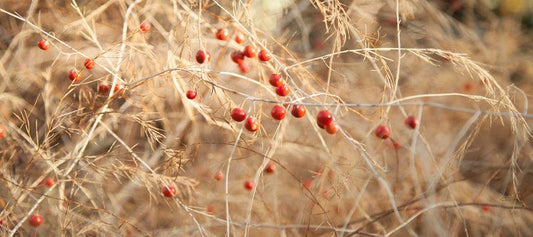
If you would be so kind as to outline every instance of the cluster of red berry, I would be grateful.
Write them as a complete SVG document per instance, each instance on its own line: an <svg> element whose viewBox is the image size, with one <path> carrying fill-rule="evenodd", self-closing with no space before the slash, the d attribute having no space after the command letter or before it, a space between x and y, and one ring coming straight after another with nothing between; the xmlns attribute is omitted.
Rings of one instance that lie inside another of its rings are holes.
<svg viewBox="0 0 533 237"><path fill-rule="evenodd" d="M238 50L233 51L230 55L232 61L238 64L239 68L242 73L247 73L250 69L249 65L245 61L245 57L252 58L257 56L260 60L264 62L269 61L271 57L264 49L259 51L259 54L253 46L247 44L242 51ZM211 61L211 54L207 51L203 49L199 49L196 54L196 61L201 64ZM229 32L225 29L218 29L215 35L218 40L225 41L229 40ZM236 43L240 44L244 43L245 39L241 33L236 33L234 40Z"/></svg>
<svg viewBox="0 0 533 237"><path fill-rule="evenodd" d="M375 135L379 138L384 139L388 139L390 136L391 132L389 127L385 125L379 125L375 130ZM407 117L404 121L404 122L407 127L411 129L415 129L417 127L418 123L416 117L411 115ZM400 144L394 141L393 140L393 145L395 148L399 148Z"/></svg>
<svg viewBox="0 0 533 237"><path fill-rule="evenodd" d="M331 114L328 110L323 110L319 112L317 116L317 124L320 128L324 129L330 134L334 134L337 132L337 128L333 120L333 116Z"/></svg>
<svg viewBox="0 0 533 237"><path fill-rule="evenodd" d="M68 77L71 81L78 82L82 79L82 75L80 70L74 68L68 71ZM96 88L97 92L102 93L107 93L111 90L111 85L106 82L99 82ZM85 69L90 70L94 69L96 64L94 58L86 58L84 64ZM44 39L40 39L38 43L39 48L46 51L50 48L50 42ZM140 31L148 34L151 30L151 24L148 22L143 22L140 26ZM125 85L121 83L116 84L114 89L114 93L119 93L117 94L123 95L125 91Z"/></svg>
<svg viewBox="0 0 533 237"><path fill-rule="evenodd" d="M42 215L38 214L33 214L35 215L30 216L29 220L29 224L34 227L38 227L42 224L44 219L43 219ZM40 185L44 185L48 187L51 187L55 185L55 183L54 179L50 178L46 178L45 180L41 181Z"/></svg>
<svg viewBox="0 0 533 237"><path fill-rule="evenodd" d="M271 174L275 172L275 167L274 163L270 162L266 165L266 166L264 170L267 173ZM254 183L248 180L244 182L244 188L248 190L252 190L254 186ZM214 175L214 179L218 181L220 181L224 179L224 175L223 173L219 171Z"/></svg>
<svg viewBox="0 0 533 237"><path fill-rule="evenodd" d="M77 82L81 80L82 76L81 71L76 69L77 68L74 68L68 71L68 78L72 81ZM97 92L103 93L107 93L111 89L111 85L109 83L105 82L100 82L97 86ZM84 65L87 70L91 70L94 69L95 65L95 61L91 58L87 58L84 63ZM50 46L50 42L44 39L41 39L38 43L38 47L43 50L48 50ZM119 84L115 85L114 91L115 93L119 93L122 95L125 91L125 87L123 84L119 83ZM141 24L141 30L143 27L142 26Z"/></svg>
<svg viewBox="0 0 533 237"><path fill-rule="evenodd" d="M252 58L257 56L260 60L264 62L269 61L271 57L264 49L259 51L259 54L253 46L247 44L242 51L236 50L231 53L230 56L233 62L237 63L241 72L246 74L250 69L248 65L245 61L245 57ZM229 39L229 32L225 29L218 29L216 33L216 38L219 40L225 41ZM234 39L236 43L241 44L245 41L244 36L240 33L236 33L235 37Z"/></svg>
<svg viewBox="0 0 533 237"><path fill-rule="evenodd" d="M275 86L275 91L277 95L284 97L288 95L290 91L289 87L287 86L285 82L282 78L281 74L274 74L276 73L270 75L269 82L274 88Z"/></svg>
<svg viewBox="0 0 533 237"><path fill-rule="evenodd" d="M175 186L170 185L163 188L162 192L165 197L172 198L177 194L177 190ZM269 162L265 168L265 172L270 173L274 173L275 171L275 166L273 163ZM252 190L254 186L253 182L247 180L247 181L244 182L244 187L248 190ZM219 171L214 175L214 179L218 181L220 181L224 179L224 175L223 173Z"/></svg>
<svg viewBox="0 0 533 237"><path fill-rule="evenodd" d="M275 172L275 165L271 162L269 162L266 166L264 170L267 173L271 174ZM248 190L253 190L254 186L254 183L248 180L244 182L244 188Z"/></svg>
<svg viewBox="0 0 533 237"><path fill-rule="evenodd" d="M237 122L243 122L246 118L245 127L248 131L253 132L257 131L260 127L257 119L253 117L247 117L246 113L243 109L239 108L235 108L231 111L230 115L233 120ZM285 107L280 105L274 105L271 110L271 116L276 120L283 120L286 116L287 111ZM305 107L302 105L294 105L291 112L294 117L299 118L304 116L306 111Z"/></svg>
<svg viewBox="0 0 533 237"><path fill-rule="evenodd" d="M263 49L258 52L253 46L247 44L242 51L236 50L230 54L232 61L238 64L241 72L245 73L250 70L249 66L245 63L245 58L253 58L257 56L261 61L266 62L270 60L271 56ZM240 108L233 108L230 114L231 118L237 122L243 122L246 118L245 127L248 131L253 132L257 131L260 127L259 122L256 118L248 116L244 110ZM328 110L323 110L318 113L316 118L317 124L320 128L325 129L327 133L334 134L338 131L332 115ZM272 73L269 79L269 83L274 87L277 95L284 97L289 94L290 90L280 74ZM276 120L283 120L286 116L286 106L278 105L274 105L271 110L271 116ZM211 54L203 49L199 49L196 54L196 61L201 64L211 61ZM382 139L388 139L390 136L390 129L385 125L379 125L375 130L375 135ZM291 114L297 118L301 118L306 114L306 110L305 106L296 104L292 106ZM177 190L175 186L170 185L163 188L163 195L166 197L173 197L177 194ZM71 69L68 74L69 79L76 82L81 80L82 77L81 72L76 69ZM227 41L230 35L226 29L218 29L215 35L218 40ZM97 87L97 91L101 93L106 93L110 91L111 87L108 82L100 82ZM413 116L408 116L404 123L410 128L415 129L417 125L417 119ZM30 219L31 226L39 226L43 220L41 215L33 215ZM94 59L86 58L84 65L87 70L91 70L95 68L95 63ZM143 22L140 26L140 31L147 33L151 32L151 24L147 22ZM39 41L38 46L43 50L48 50L51 44L46 40L43 39ZM197 94L196 90L187 90L186 97L191 100L196 98ZM123 94L125 90L125 86L120 83L115 86L114 92ZM270 173L274 173L275 169L275 165L269 161L264 171ZM234 39L236 43L241 44L245 41L244 36L237 32ZM247 190L252 190L254 186L253 182L249 181L245 181L244 186ZM55 183L53 179L49 178L42 183L51 188ZM223 173L219 171L214 176L215 180L219 181L224 178ZM3 128L0 126L0 138L4 136ZM310 186L310 181L306 186Z"/></svg>

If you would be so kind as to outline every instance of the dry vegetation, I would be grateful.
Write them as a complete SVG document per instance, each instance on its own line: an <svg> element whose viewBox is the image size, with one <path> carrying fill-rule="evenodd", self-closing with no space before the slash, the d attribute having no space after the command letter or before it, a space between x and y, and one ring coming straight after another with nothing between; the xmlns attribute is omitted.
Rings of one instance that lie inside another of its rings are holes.
<svg viewBox="0 0 533 237"><path fill-rule="evenodd" d="M492 236L533 236L532 145L528 126L533 116L528 106L533 92L532 43L533 3L526 0L485 1L481 0L388 1L256 0L74 0L70 1L50 0L0 0L0 123L5 130L0 142L0 236ZM254 58L246 60L251 70L242 74L229 56L233 50L241 50L246 44L269 51L273 57L267 64ZM304 104L308 112L302 119L287 115L281 122L270 118L270 108L276 104ZM230 118L230 110L238 106L260 120L260 130L254 133ZM324 108L332 112L339 131L332 136L316 126L316 114ZM292 92L286 97L277 96L267 81L270 73L281 72ZM215 39L215 31L220 28L228 29L232 38L238 31L245 35L245 44ZM96 86L101 82L126 85L126 93L97 93ZM383 140L374 136L374 129L382 123L392 128L391 138ZM198 49L207 49L213 57L209 63L198 64L194 58ZM412 131L403 122L409 114L417 117L420 125ZM40 227L32 227L27 221L37 212L45 219ZM71 82L66 75L74 67L84 76L79 82ZM164 198L163 187L177 187L175 198ZM46 52L36 47L40 39L48 40L52 45ZM85 58L94 58L97 64L92 71L84 68ZM152 32L143 34L138 27L143 22L152 23ZM193 88L199 95L192 101L184 93ZM275 173L263 172L269 163L275 164ZM49 177L56 182L51 188L41 183ZM253 190L243 188L245 180L255 183ZM213 178L218 171L226 175L220 182Z"/></svg>

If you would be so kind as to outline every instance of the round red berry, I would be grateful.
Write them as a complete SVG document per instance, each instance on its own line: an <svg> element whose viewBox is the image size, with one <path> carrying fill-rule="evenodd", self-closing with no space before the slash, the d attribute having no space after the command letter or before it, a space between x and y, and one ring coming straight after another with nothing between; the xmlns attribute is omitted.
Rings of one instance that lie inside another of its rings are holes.
<svg viewBox="0 0 533 237"><path fill-rule="evenodd" d="M71 69L68 74L69 79L73 81L77 81L76 82L80 80L81 78L81 73L79 71L75 69Z"/></svg>
<svg viewBox="0 0 533 237"><path fill-rule="evenodd" d="M151 24L148 22L142 22L140 26L140 30L145 33L147 33L151 32L151 28L152 28Z"/></svg>
<svg viewBox="0 0 533 237"><path fill-rule="evenodd" d="M29 219L29 222L31 226L36 227L40 226L43 222L43 218L42 216L38 214L36 214L32 215Z"/></svg>
<svg viewBox="0 0 533 237"><path fill-rule="evenodd" d="M108 93L110 89L110 85L108 83L104 82L100 82L97 87L97 92L104 93Z"/></svg>
<svg viewBox="0 0 533 237"><path fill-rule="evenodd" d="M324 111L320 111L317 116L317 123L319 127L324 128L325 128L325 126L330 124L333 122L333 118L331 114L328 110L322 110Z"/></svg>
<svg viewBox="0 0 533 237"><path fill-rule="evenodd" d="M325 129L327 133L331 134L335 134L337 132L337 128L334 122L332 122L326 125L324 125L324 129Z"/></svg>
<svg viewBox="0 0 533 237"><path fill-rule="evenodd" d="M392 144L393 148L396 149L400 149L401 148L401 144L398 142L397 141L393 141Z"/></svg>
<svg viewBox="0 0 533 237"><path fill-rule="evenodd" d="M84 66L85 64L86 69L90 70L94 68L95 66L95 61L93 59L87 58L85 61Z"/></svg>
<svg viewBox="0 0 533 237"><path fill-rule="evenodd" d="M409 116L405 119L405 123L409 128L414 129L416 128L418 123L416 117L411 115L412 116Z"/></svg>
<svg viewBox="0 0 533 237"><path fill-rule="evenodd" d="M253 132L257 131L259 128L259 123L256 118L252 117L248 117L246 120L245 124L245 128L250 131Z"/></svg>
<svg viewBox="0 0 533 237"><path fill-rule="evenodd" d="M216 33L216 38L219 40L225 41L226 40L229 38L229 34L227 30L220 28L222 29L218 29Z"/></svg>
<svg viewBox="0 0 533 237"><path fill-rule="evenodd" d="M285 107L284 107L280 105L276 105L272 108L271 112L271 116L275 119L278 120L282 120L284 119L286 115L286 111Z"/></svg>
<svg viewBox="0 0 533 237"><path fill-rule="evenodd" d="M380 138L382 139L386 139L389 138L390 134L390 129L385 125L379 125L375 130L375 135Z"/></svg>
<svg viewBox="0 0 533 237"><path fill-rule="evenodd" d="M265 170L264 168L265 172L270 173L274 173L275 171L275 165L271 162L269 162L265 168Z"/></svg>
<svg viewBox="0 0 533 237"><path fill-rule="evenodd" d="M271 58L270 54L265 51L266 50L261 50L258 55L258 57L260 60L265 62L270 60Z"/></svg>
<svg viewBox="0 0 533 237"><path fill-rule="evenodd" d="M306 110L305 106L301 105L293 105L291 112L292 115L297 118L300 118L304 116L306 112Z"/></svg>
<svg viewBox="0 0 533 237"><path fill-rule="evenodd" d="M197 95L197 92L194 90L188 90L186 93L186 97L191 100L195 99Z"/></svg>
<svg viewBox="0 0 533 237"><path fill-rule="evenodd" d="M203 64L205 62L209 62L211 58L211 57L210 53L204 50L199 50L196 55L196 59L198 63Z"/></svg>
<svg viewBox="0 0 533 237"><path fill-rule="evenodd" d="M280 96L284 97L288 95L290 91L289 87L285 84L283 84L275 88L276 95L277 94Z"/></svg>
<svg viewBox="0 0 533 237"><path fill-rule="evenodd" d="M241 62L243 63L239 63L238 65L241 73L246 73L250 71L250 68L246 62Z"/></svg>
<svg viewBox="0 0 533 237"><path fill-rule="evenodd" d="M231 56L232 61L238 64L242 64L244 61L244 54L240 51L236 50L232 52L230 56Z"/></svg>
<svg viewBox="0 0 533 237"><path fill-rule="evenodd" d="M3 138L5 134L5 130L3 126L1 124L0 127L0 138Z"/></svg>
<svg viewBox="0 0 533 237"><path fill-rule="evenodd" d="M218 181L222 180L224 178L224 174L223 173L219 171L220 172L218 172L215 174L214 179Z"/></svg>
<svg viewBox="0 0 533 237"><path fill-rule="evenodd" d="M50 187L54 186L55 182L54 179L50 178L46 178L48 179L45 179L43 183L48 187Z"/></svg>
<svg viewBox="0 0 533 237"><path fill-rule="evenodd" d="M244 55L249 58L252 58L256 56L256 49L252 46L248 45L247 47L246 45L243 51Z"/></svg>
<svg viewBox="0 0 533 237"><path fill-rule="evenodd" d="M176 195L177 191L175 187L173 186L167 186L169 187L164 187L163 192L164 196L167 197L174 197L172 196Z"/></svg>
<svg viewBox="0 0 533 237"><path fill-rule="evenodd" d="M124 94L126 89L125 90L125 85L121 83L117 83L115 86L114 91L114 93L118 93L118 94L122 95Z"/></svg>
<svg viewBox="0 0 533 237"><path fill-rule="evenodd" d="M270 79L269 77L269 82L272 86L277 87L281 86L281 85L285 84L282 78L281 74L271 74Z"/></svg>
<svg viewBox="0 0 533 237"><path fill-rule="evenodd" d="M234 39L236 43L241 44L245 41L244 37L245 36L240 33L237 33Z"/></svg>
<svg viewBox="0 0 533 237"><path fill-rule="evenodd" d="M212 205L207 205L206 210L207 213L210 214L214 214L215 210L215 207Z"/></svg>
<svg viewBox="0 0 533 237"><path fill-rule="evenodd" d="M305 188L310 189L312 186L312 180L308 179L305 179L302 183Z"/></svg>
<svg viewBox="0 0 533 237"><path fill-rule="evenodd" d="M483 211L488 212L490 211L491 207L488 205L483 205L482 208Z"/></svg>
<svg viewBox="0 0 533 237"><path fill-rule="evenodd" d="M246 113L243 109L237 108L232 109L232 110L230 115L232 119L238 122L244 121L246 117Z"/></svg>
<svg viewBox="0 0 533 237"><path fill-rule="evenodd" d="M472 82L466 82L463 86L464 91L469 92L473 92L475 88L475 84Z"/></svg>
<svg viewBox="0 0 533 237"><path fill-rule="evenodd" d="M50 46L50 44L47 40L43 39L41 39L40 41L39 39L38 46L39 48L43 50L48 50Z"/></svg>
<svg viewBox="0 0 533 237"><path fill-rule="evenodd" d="M246 189L251 190L255 187L254 186L253 182L249 181L245 181L244 186Z"/></svg>

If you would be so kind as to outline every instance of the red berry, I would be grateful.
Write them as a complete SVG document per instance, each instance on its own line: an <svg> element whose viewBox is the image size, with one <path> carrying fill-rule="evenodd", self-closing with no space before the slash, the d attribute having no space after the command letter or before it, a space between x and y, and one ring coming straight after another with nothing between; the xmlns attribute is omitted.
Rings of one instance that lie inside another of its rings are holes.
<svg viewBox="0 0 533 237"><path fill-rule="evenodd" d="M85 61L84 66L85 64L86 69L90 70L94 68L95 67L95 63L93 59L87 58Z"/></svg>
<svg viewBox="0 0 533 237"><path fill-rule="evenodd" d="M216 33L216 38L219 40L225 41L226 40L229 38L229 34L227 30L220 28L222 29L218 29Z"/></svg>
<svg viewBox="0 0 533 237"><path fill-rule="evenodd" d="M270 173L274 173L275 171L275 165L271 162L269 162L265 168L265 170L264 168L265 172Z"/></svg>
<svg viewBox="0 0 533 237"><path fill-rule="evenodd" d="M490 211L491 207L488 205L483 205L482 208L483 211L488 212Z"/></svg>
<svg viewBox="0 0 533 237"><path fill-rule="evenodd" d="M258 57L260 60L265 62L270 60L271 58L271 57L265 50L261 50L258 55Z"/></svg>
<svg viewBox="0 0 533 237"><path fill-rule="evenodd" d="M475 87L475 84L472 82L466 82L463 86L464 91L469 92L470 92L474 91Z"/></svg>
<svg viewBox="0 0 533 237"><path fill-rule="evenodd" d="M177 191L175 187L173 186L167 186L169 187L164 187L163 192L164 196L167 197L174 197L172 196L176 195Z"/></svg>
<svg viewBox="0 0 533 237"><path fill-rule="evenodd" d="M245 181L244 186L246 189L251 190L255 187L254 186L253 182L249 181Z"/></svg>
<svg viewBox="0 0 533 237"><path fill-rule="evenodd" d="M224 178L224 174L223 173L219 171L220 172L218 172L215 174L214 179L218 181L222 180Z"/></svg>
<svg viewBox="0 0 533 237"><path fill-rule="evenodd" d="M5 134L5 130L3 126L1 124L0 127L0 138L3 138Z"/></svg>
<svg viewBox="0 0 533 237"><path fill-rule="evenodd" d="M235 42L239 44L242 44L244 41L245 40L243 35L241 33L237 33L234 39L235 39Z"/></svg>
<svg viewBox="0 0 533 237"><path fill-rule="evenodd" d="M312 186L312 180L309 179L305 179L303 182L303 186L308 189L310 189Z"/></svg>
<svg viewBox="0 0 533 237"><path fill-rule="evenodd" d="M100 82L97 87L97 91L101 93L108 93L110 89L110 85L108 83L104 82Z"/></svg>
<svg viewBox="0 0 533 237"><path fill-rule="evenodd" d="M405 124L412 129L415 129L416 128L418 123L416 117L411 115L412 116L408 116L405 120Z"/></svg>
<svg viewBox="0 0 533 237"><path fill-rule="evenodd" d="M281 86L281 85L285 84L282 78L281 74L271 74L270 79L269 77L269 82L272 86L277 87Z"/></svg>
<svg viewBox="0 0 533 237"><path fill-rule="evenodd" d="M48 50L50 46L50 44L47 40L41 39L40 41L39 39L38 46L39 48L43 50Z"/></svg>
<svg viewBox="0 0 533 237"><path fill-rule="evenodd" d="M275 119L278 120L282 120L284 119L286 115L286 111L285 107L284 107L280 105L276 105L272 108L271 112L271 116Z"/></svg>
<svg viewBox="0 0 533 237"><path fill-rule="evenodd" d="M244 54L240 51L236 50L232 52L230 56L231 56L232 61L238 64L242 64L244 61Z"/></svg>
<svg viewBox="0 0 533 237"><path fill-rule="evenodd" d="M278 86L275 90L276 94L278 94L278 95L283 97L288 95L290 91L289 87L285 84Z"/></svg>
<svg viewBox="0 0 533 237"><path fill-rule="evenodd" d="M211 58L211 57L210 53L204 50L199 50L196 55L196 59L198 63L203 64L205 62L209 62Z"/></svg>
<svg viewBox="0 0 533 237"><path fill-rule="evenodd" d="M123 95L125 92L125 87L122 83L118 83L115 85L114 92L115 93L119 93L117 94Z"/></svg>
<svg viewBox="0 0 533 237"><path fill-rule="evenodd" d="M68 74L69 79L76 82L80 80L81 78L81 74L78 70L74 69L71 69Z"/></svg>
<svg viewBox="0 0 533 237"><path fill-rule="evenodd" d="M246 45L243 51L244 55L249 58L252 58L256 56L256 49L252 46L248 45L247 47Z"/></svg>
<svg viewBox="0 0 533 237"><path fill-rule="evenodd" d="M240 63L238 65L241 72L242 73L246 73L250 71L250 67L244 62Z"/></svg>
<svg viewBox="0 0 533 237"><path fill-rule="evenodd" d="M250 117L249 116L246 120L245 124L245 128L250 131L253 132L257 131L259 128L259 123L256 118Z"/></svg>
<svg viewBox="0 0 533 237"><path fill-rule="evenodd" d="M42 216L38 214L35 214L31 216L29 220L30 225L34 227L37 227L41 225L43 221L43 217Z"/></svg>
<svg viewBox="0 0 533 237"><path fill-rule="evenodd" d="M392 144L393 148L396 149L400 149L401 148L401 144L398 142L397 141L393 141Z"/></svg>
<svg viewBox="0 0 533 237"><path fill-rule="evenodd" d="M330 112L326 110L322 110L324 111L320 111L317 116L317 123L319 127L324 128L326 127L324 126L331 124L333 120L333 118Z"/></svg>
<svg viewBox="0 0 533 237"><path fill-rule="evenodd" d="M197 95L197 92L194 90L188 90L186 93L186 97L191 100L195 99Z"/></svg>
<svg viewBox="0 0 533 237"><path fill-rule="evenodd" d="M234 108L231 112L231 118L236 121L239 122L243 121L246 117L246 112L242 109L238 108Z"/></svg>
<svg viewBox="0 0 533 237"><path fill-rule="evenodd" d="M147 33L151 32L151 28L152 28L151 24L148 22L142 22L140 26L141 31L145 33Z"/></svg>
<svg viewBox="0 0 533 237"><path fill-rule="evenodd" d="M331 134L335 134L337 132L337 128L334 122L332 122L324 126L324 130L325 129L327 133Z"/></svg>
<svg viewBox="0 0 533 237"><path fill-rule="evenodd" d="M454 11L453 12L460 10L463 6L463 3L460 1L456 0L452 0L451 2L450 0L450 9Z"/></svg>
<svg viewBox="0 0 533 237"><path fill-rule="evenodd" d="M214 214L215 210L215 207L212 205L208 205L206 208L206 212L209 214Z"/></svg>
<svg viewBox="0 0 533 237"><path fill-rule="evenodd" d="M50 187L54 186L55 182L52 178L49 178L45 179L43 183L47 186Z"/></svg>
<svg viewBox="0 0 533 237"><path fill-rule="evenodd" d="M312 46L314 50L318 51L324 49L326 45L326 41L323 39L314 39L312 42Z"/></svg>
<svg viewBox="0 0 533 237"><path fill-rule="evenodd" d="M291 112L292 115L297 118L300 118L304 116L306 112L306 110L305 106L301 105L293 105Z"/></svg>
<svg viewBox="0 0 533 237"><path fill-rule="evenodd" d="M383 125L379 125L375 130L375 135L380 138L382 139L386 139L389 138L390 134L390 130L387 126Z"/></svg>

